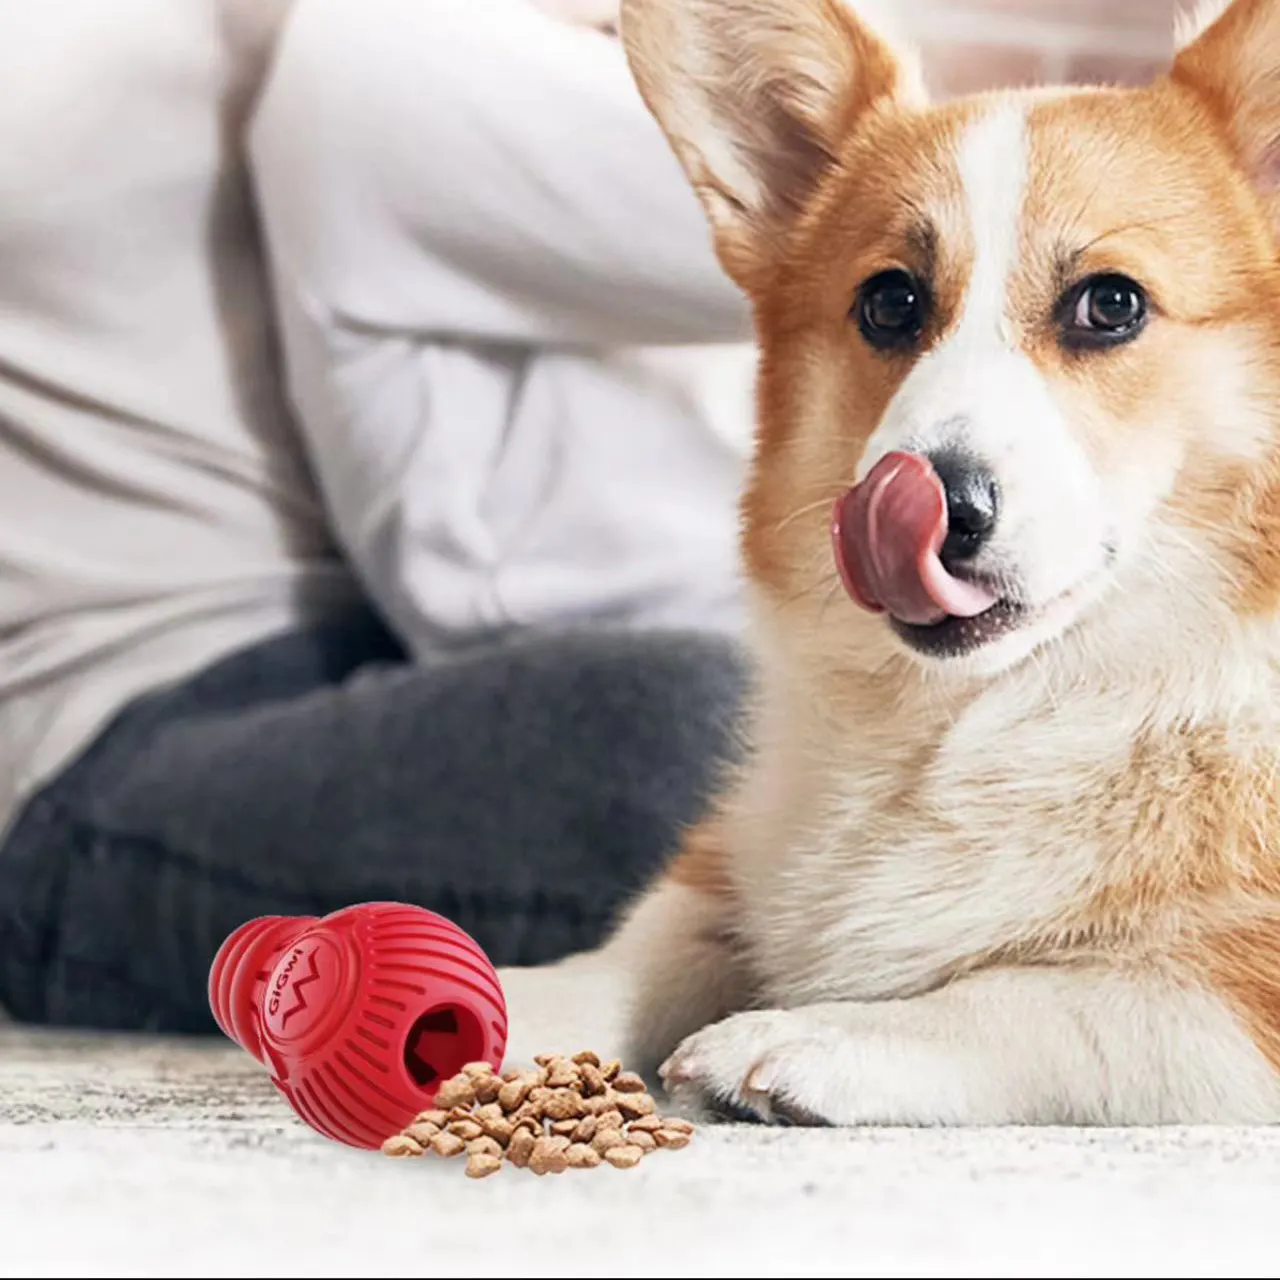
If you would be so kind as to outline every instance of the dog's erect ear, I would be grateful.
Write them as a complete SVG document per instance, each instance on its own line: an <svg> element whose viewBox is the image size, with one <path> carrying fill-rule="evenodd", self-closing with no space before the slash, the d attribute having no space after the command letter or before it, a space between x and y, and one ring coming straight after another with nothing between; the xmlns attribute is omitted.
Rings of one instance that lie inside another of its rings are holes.
<svg viewBox="0 0 1280 1280"><path fill-rule="evenodd" d="M1280 233L1280 0L1238 0L1224 6L1221 0L1209 0L1185 34L1191 38L1175 59L1172 79L1197 91L1223 123L1239 158L1270 209L1273 227Z"/></svg>
<svg viewBox="0 0 1280 1280"><path fill-rule="evenodd" d="M860 16L848 0L622 0L622 37L641 93L666 134L709 214L722 264L746 289L777 258L789 224L814 190L834 151L862 111L888 96L924 101L916 62L899 53Z"/></svg>

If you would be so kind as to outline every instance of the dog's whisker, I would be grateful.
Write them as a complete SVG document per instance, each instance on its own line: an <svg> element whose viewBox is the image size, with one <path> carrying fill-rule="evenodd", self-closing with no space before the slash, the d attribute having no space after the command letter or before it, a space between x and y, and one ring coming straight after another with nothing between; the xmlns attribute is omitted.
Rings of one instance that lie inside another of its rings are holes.
<svg viewBox="0 0 1280 1280"><path fill-rule="evenodd" d="M774 533L779 534L799 520L821 509L831 506L838 495L838 491L825 496L794 511L775 526Z"/></svg>
<svg viewBox="0 0 1280 1280"><path fill-rule="evenodd" d="M823 623L832 604L839 598L843 588L843 583L838 574L831 576L829 588L819 608L818 615L819 626Z"/></svg>

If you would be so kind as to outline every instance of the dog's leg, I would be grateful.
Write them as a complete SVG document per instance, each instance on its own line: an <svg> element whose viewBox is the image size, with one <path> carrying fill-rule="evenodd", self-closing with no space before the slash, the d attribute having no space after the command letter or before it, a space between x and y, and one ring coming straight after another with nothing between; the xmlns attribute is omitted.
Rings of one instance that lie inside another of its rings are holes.
<svg viewBox="0 0 1280 1280"><path fill-rule="evenodd" d="M640 898L604 947L550 966L501 971L511 1025L507 1058L522 1065L536 1053L593 1048L600 1053L623 1058L631 1068L650 1074L684 1037L692 1032L747 1005L747 984L730 937L732 908L719 838L709 826L691 832L682 851L665 876Z"/></svg>
<svg viewBox="0 0 1280 1280"><path fill-rule="evenodd" d="M924 996L871 1003L831 1003L785 1010L737 1014L686 1039L661 1070L670 1089L696 1103L743 1108L767 1120L809 1123L911 1125L1246 1123L1280 1121L1280 1080L1224 1004L1212 992L1156 975L1130 974L1108 969L1039 967L981 971Z"/></svg>
<svg viewBox="0 0 1280 1280"><path fill-rule="evenodd" d="M534 1056L546 1053L571 1054L589 1048L606 1057L621 1057L625 1041L625 997L629 977L607 945L598 950L577 954L557 963L543 966L499 969L508 1015L508 1035L504 1066L523 1069L532 1068Z"/></svg>
<svg viewBox="0 0 1280 1280"><path fill-rule="evenodd" d="M628 1005L626 1046L628 1061L642 1074L653 1075L662 1061L691 1033L750 1004L749 982L733 941L722 900L703 889L668 878L644 901L630 921L627 932L634 980Z"/></svg>

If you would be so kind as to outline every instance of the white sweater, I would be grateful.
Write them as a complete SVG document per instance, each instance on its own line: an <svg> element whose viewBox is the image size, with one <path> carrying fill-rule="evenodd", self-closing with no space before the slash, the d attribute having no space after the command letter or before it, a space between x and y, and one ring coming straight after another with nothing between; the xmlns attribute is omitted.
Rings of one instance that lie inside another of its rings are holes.
<svg viewBox="0 0 1280 1280"><path fill-rule="evenodd" d="M296 0L254 138L261 213L271 234L296 418L287 411L273 360L275 341L237 138L282 0L60 0L0 6L0 684L0 825L129 701L272 633L325 615L353 592L328 530L332 527L371 594L415 649L450 643L488 625L608 617L631 623L706 620L732 626L732 505L742 441L717 433L690 377L659 378L649 357L592 350L604 343L724 339L741 331L741 304L713 265L692 201L604 39L557 27L511 0Z"/></svg>
<svg viewBox="0 0 1280 1280"><path fill-rule="evenodd" d="M713 261L706 224L664 140L640 103L616 40L551 20L522 0L302 0L284 37L253 129L251 151L275 275L291 388L332 519L365 585L416 651L433 650L487 628L598 619L647 624L736 625L734 506L751 409L745 393L723 398L717 383L748 391L743 346L695 354L697 365L635 347L643 343L727 342L747 332L746 304Z"/></svg>

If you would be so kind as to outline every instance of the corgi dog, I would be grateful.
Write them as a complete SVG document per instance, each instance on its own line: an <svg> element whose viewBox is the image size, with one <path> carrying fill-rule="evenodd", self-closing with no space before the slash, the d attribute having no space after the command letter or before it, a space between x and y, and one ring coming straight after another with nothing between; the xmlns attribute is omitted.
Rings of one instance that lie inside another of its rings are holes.
<svg viewBox="0 0 1280 1280"><path fill-rule="evenodd" d="M1214 4L1183 35L1169 71L1149 87L1003 91L930 106L916 62L859 5L834 0L622 0L622 37L638 85L705 208L722 264L753 302L760 359L755 454L741 512L758 676L743 762L669 871L637 904L606 951L633 968L630 1050L691 1105L772 1122L847 1125L1271 1123L1280 1111L1280 0Z"/></svg>

